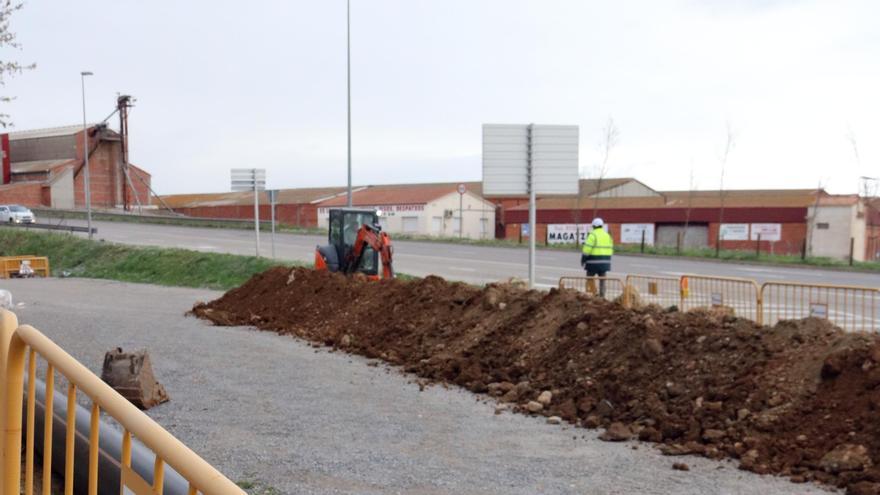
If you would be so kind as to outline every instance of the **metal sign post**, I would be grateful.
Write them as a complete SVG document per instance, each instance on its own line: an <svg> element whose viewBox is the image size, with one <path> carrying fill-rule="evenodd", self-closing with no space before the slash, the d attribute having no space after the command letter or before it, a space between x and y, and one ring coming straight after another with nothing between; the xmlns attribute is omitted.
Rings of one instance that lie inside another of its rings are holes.
<svg viewBox="0 0 880 495"><path fill-rule="evenodd" d="M529 261L528 274L530 287L534 287L536 276L536 195L577 195L579 187L578 156L579 142L579 131L578 126L521 124L483 124L483 196L526 196L529 200L529 225L522 224L521 231L524 235L528 226L529 246Z"/></svg>
<svg viewBox="0 0 880 495"><path fill-rule="evenodd" d="M269 190L267 191L270 203L271 227L271 255L274 260L276 256L275 253L275 207L277 196L278 190Z"/></svg>
<svg viewBox="0 0 880 495"><path fill-rule="evenodd" d="M260 256L259 208L259 192L265 190L266 180L266 173L265 169L257 169L231 169L231 190L235 192L250 191L254 191L254 210L255 232L255 243L256 257Z"/></svg>
<svg viewBox="0 0 880 495"><path fill-rule="evenodd" d="M463 238L463 229L464 225L463 218L463 197L467 190L465 184L458 184L457 190L460 196L459 215L459 229L460 239Z"/></svg>

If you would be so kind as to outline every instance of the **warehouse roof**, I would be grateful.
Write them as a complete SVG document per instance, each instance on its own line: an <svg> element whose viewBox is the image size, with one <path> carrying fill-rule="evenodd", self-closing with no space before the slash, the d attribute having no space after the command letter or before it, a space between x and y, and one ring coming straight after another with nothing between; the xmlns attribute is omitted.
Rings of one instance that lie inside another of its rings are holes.
<svg viewBox="0 0 880 495"><path fill-rule="evenodd" d="M592 209L595 205L600 209L678 208L717 208L721 206L721 196L719 191L672 191L670 192L660 192L661 196L639 197L599 198L556 197L545 198L537 201L537 208L552 210L575 209ZM790 190L734 190L724 191L724 206L732 208L757 207L773 208L788 207L808 207L816 202L816 189L792 189ZM528 205L518 205L510 210L528 210ZM823 197L829 197L823 190Z"/></svg>
<svg viewBox="0 0 880 495"><path fill-rule="evenodd" d="M45 172L52 170L60 166L79 163L77 160L65 159L59 159L55 160L43 160L16 162L10 164L12 174L21 174Z"/></svg>
<svg viewBox="0 0 880 495"><path fill-rule="evenodd" d="M83 130L82 123L77 125L73 125L49 128L36 129L10 132L9 137L10 140L30 139L37 138L57 137L73 135ZM89 128L94 126L97 124L89 124Z"/></svg>
<svg viewBox="0 0 880 495"><path fill-rule="evenodd" d="M253 192L239 192L166 195L160 197L170 208L247 205L253 203ZM328 198L345 191L344 187L326 187L322 188L311 188L283 189L278 192L277 204L296 204L309 203ZM267 193L263 192L260 196L260 203L268 203Z"/></svg>
<svg viewBox="0 0 880 495"><path fill-rule="evenodd" d="M429 183L425 184L404 184L367 186L353 193L352 201L354 205L365 206L400 204L424 204L457 191L457 186L462 183ZM319 207L343 206L347 204L347 198L344 193L336 197L320 202ZM469 192L480 196L481 188L480 182L463 182Z"/></svg>

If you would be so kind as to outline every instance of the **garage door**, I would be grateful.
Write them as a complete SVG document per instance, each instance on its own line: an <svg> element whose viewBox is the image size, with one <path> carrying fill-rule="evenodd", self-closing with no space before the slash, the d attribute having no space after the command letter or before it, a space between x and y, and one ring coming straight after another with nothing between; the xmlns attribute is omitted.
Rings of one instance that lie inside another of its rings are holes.
<svg viewBox="0 0 880 495"><path fill-rule="evenodd" d="M688 224L686 233L684 224L661 224L657 226L656 235L657 245L662 246L676 247L678 240L678 236L682 234L682 246L685 248L701 248L708 247L708 224Z"/></svg>
<svg viewBox="0 0 880 495"><path fill-rule="evenodd" d="M402 217L402 228L404 233L417 233L419 224L419 217Z"/></svg>

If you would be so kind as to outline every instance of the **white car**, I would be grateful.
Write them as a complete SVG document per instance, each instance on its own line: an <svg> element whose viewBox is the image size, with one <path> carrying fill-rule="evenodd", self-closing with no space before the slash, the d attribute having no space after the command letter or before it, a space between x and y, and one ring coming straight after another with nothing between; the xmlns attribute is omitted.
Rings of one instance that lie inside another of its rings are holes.
<svg viewBox="0 0 880 495"><path fill-rule="evenodd" d="M0 222L20 224L31 223L35 223L35 217L31 210L23 206L17 205L0 205Z"/></svg>

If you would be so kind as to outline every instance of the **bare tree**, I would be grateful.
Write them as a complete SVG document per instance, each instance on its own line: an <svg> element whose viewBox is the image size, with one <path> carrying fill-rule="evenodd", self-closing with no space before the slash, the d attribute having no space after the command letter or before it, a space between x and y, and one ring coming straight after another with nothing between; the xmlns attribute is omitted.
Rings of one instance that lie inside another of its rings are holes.
<svg viewBox="0 0 880 495"><path fill-rule="evenodd" d="M600 144L602 155L602 160L597 169L597 183L594 195L593 212L593 218L597 217L598 211L599 194L601 193L602 182L608 171L608 164L611 152L617 145L619 138L619 130L616 126L613 118L609 116L606 126L602 131L602 140Z"/></svg>
<svg viewBox="0 0 880 495"><path fill-rule="evenodd" d="M820 200L824 190L823 180L820 178L815 194L815 198L812 211L812 215L809 214L807 226L807 244L805 248L806 254L811 256L813 251L812 244L814 233L816 226L816 219L820 202Z"/></svg>
<svg viewBox="0 0 880 495"><path fill-rule="evenodd" d="M694 178L693 163L690 170L689 185L687 204L684 227L682 235L683 237L682 244L686 246L687 244L687 236L689 225L693 204L693 198L695 191L695 183Z"/></svg>
<svg viewBox="0 0 880 495"><path fill-rule="evenodd" d="M729 120L726 124L726 140L724 149L720 159L720 177L719 200L720 205L719 212L718 233L716 241L716 256L720 253L721 235L721 229L723 224L724 218L725 195L724 184L725 173L730 153L735 144L735 138Z"/></svg>
<svg viewBox="0 0 880 495"><path fill-rule="evenodd" d="M0 48L11 48L20 49L21 45L16 40L16 34L10 30L10 21L13 14L23 8L24 4L20 2L14 2L11 0L0 0ZM5 86L7 79L27 70L35 68L37 64L23 64L17 61L4 60L0 60L0 86ZM11 124L9 113L0 113L0 126L5 128ZM15 97L7 96L0 96L0 102L8 103L12 101Z"/></svg>

